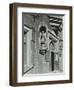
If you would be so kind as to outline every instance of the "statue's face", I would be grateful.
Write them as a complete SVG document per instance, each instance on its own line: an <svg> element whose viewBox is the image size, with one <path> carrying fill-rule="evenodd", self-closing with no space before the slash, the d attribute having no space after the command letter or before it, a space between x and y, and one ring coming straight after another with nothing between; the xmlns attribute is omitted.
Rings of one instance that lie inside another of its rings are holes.
<svg viewBox="0 0 74 90"><path fill-rule="evenodd" d="M44 34L46 32L43 31L40 33Z"/></svg>

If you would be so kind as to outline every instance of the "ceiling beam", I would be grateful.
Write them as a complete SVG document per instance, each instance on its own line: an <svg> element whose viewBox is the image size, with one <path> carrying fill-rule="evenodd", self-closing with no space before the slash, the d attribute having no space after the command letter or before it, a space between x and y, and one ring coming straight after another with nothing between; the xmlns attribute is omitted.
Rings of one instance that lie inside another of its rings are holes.
<svg viewBox="0 0 74 90"><path fill-rule="evenodd" d="M53 16L48 16L49 19L53 19L62 21L62 18Z"/></svg>
<svg viewBox="0 0 74 90"><path fill-rule="evenodd" d="M49 20L49 23L53 23L60 24L63 22L61 21L55 20L57 21L53 20Z"/></svg>

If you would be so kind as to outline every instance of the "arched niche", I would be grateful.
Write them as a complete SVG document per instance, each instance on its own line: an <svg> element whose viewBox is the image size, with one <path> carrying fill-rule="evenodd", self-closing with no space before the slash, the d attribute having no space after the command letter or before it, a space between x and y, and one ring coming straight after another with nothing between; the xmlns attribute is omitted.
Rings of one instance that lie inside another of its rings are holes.
<svg viewBox="0 0 74 90"><path fill-rule="evenodd" d="M48 28L45 22L40 22L39 26L38 27L38 36L39 40L38 38L39 44L39 50L40 54L45 55L45 53L46 53L48 48L47 43L48 33L47 29L48 31L47 27Z"/></svg>

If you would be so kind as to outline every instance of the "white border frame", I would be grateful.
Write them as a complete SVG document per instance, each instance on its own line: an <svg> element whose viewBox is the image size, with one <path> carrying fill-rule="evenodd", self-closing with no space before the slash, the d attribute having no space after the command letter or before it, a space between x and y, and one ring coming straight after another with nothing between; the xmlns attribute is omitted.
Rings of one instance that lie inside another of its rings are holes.
<svg viewBox="0 0 74 90"><path fill-rule="evenodd" d="M17 9L17 21L18 19L17 26L17 33L18 31L17 36L18 40L17 41L17 46L18 44L17 48L18 52L17 53L17 82L27 82L42 81L48 81L63 80L69 80L69 66L70 68L69 63L69 36L70 38L69 33L69 26L70 28L69 24L70 26L69 21L69 10L62 10L56 9L58 10L54 9L46 9L32 8L28 8L24 7L26 8L20 7L18 8ZM64 23L66 24L63 26L64 31L63 29L63 58L65 65L64 66L65 70L63 74L62 72L60 75L60 73L55 75L51 73L51 74L36 75L28 76L29 75L25 76L22 76L22 12L29 13L27 12L32 13L42 13L49 14L47 13L58 14L65 14L64 22L65 21Z"/></svg>

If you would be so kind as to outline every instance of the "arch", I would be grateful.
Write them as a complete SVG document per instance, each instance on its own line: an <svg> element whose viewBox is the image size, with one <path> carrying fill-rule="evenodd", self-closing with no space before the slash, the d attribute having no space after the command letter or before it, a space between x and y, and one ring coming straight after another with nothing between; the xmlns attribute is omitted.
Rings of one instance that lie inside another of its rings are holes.
<svg viewBox="0 0 74 90"><path fill-rule="evenodd" d="M52 40L49 44L49 50L53 51L54 49L55 51L55 45L53 41Z"/></svg>

